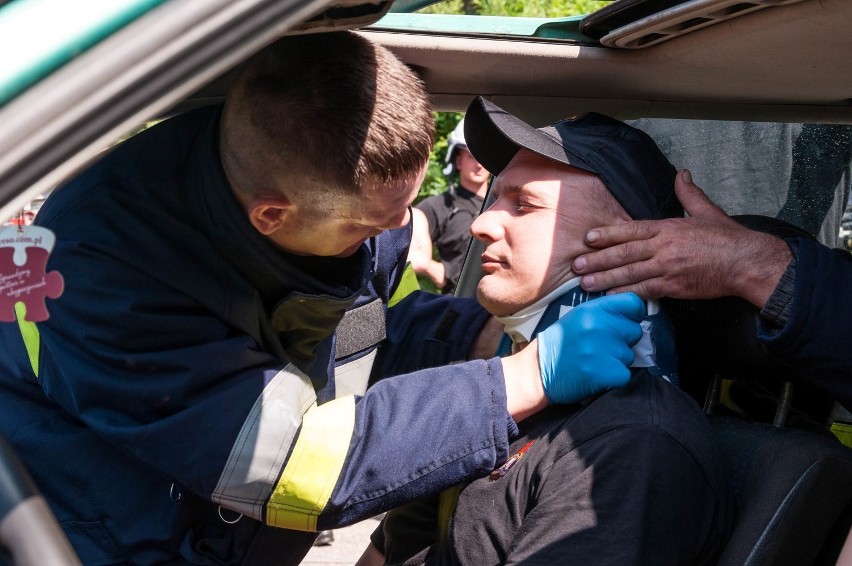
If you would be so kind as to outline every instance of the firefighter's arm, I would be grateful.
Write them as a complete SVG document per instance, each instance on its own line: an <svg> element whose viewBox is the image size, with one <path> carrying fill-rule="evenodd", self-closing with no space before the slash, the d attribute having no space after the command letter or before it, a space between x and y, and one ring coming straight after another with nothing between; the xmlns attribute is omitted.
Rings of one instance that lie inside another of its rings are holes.
<svg viewBox="0 0 852 566"><path fill-rule="evenodd" d="M412 208L412 239L408 255L408 260L417 274L428 276L439 290L446 284L445 269L443 263L433 259L433 242L430 235L428 219L422 211L416 208Z"/></svg>

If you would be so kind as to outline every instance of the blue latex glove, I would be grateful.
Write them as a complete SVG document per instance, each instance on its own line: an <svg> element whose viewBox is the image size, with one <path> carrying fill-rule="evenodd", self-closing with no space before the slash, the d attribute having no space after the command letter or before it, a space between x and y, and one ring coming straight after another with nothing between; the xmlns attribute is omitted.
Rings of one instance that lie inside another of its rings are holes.
<svg viewBox="0 0 852 566"><path fill-rule="evenodd" d="M581 304L537 335L539 365L545 393L550 403L570 404L578 402L606 390L625 385L630 379L629 365L634 361L634 354L631 348L642 337L642 330L639 323L646 314L644 302L634 293L621 293L600 298Z"/></svg>

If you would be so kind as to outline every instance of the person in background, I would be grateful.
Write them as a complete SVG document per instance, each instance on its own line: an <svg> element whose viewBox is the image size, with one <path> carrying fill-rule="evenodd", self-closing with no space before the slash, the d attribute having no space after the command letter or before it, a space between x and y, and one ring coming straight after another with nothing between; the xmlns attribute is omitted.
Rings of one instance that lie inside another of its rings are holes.
<svg viewBox="0 0 852 566"><path fill-rule="evenodd" d="M454 292L470 242L470 225L482 209L490 174L471 154L467 147L464 135L464 119L462 119L448 137L448 148L443 172L449 179L448 189L443 193L428 197L418 204L414 217L414 231L412 248L409 258L416 273L428 276L442 293L449 294ZM440 259L439 263L432 258L432 244L437 246Z"/></svg>
<svg viewBox="0 0 852 566"><path fill-rule="evenodd" d="M709 423L697 404L678 388L672 328L658 302L648 301L642 336L627 359L632 375L628 384L573 406L552 407L520 424L520 436L511 443L512 458L496 472L388 513L359 564L470 564L712 564L728 536L731 508L719 449ZM601 223L627 223L631 218L656 219L681 216L683 211L672 194L676 171L647 134L608 117L590 112L537 130L485 100L477 98L468 110L468 139L472 153L496 175L492 204L474 221L470 232L483 244L482 277L477 288L477 300L504 325L513 352L520 351L558 319L600 299L603 293L586 293L571 268L574 257L589 250L582 238L588 228ZM612 295L628 302L633 294Z"/></svg>

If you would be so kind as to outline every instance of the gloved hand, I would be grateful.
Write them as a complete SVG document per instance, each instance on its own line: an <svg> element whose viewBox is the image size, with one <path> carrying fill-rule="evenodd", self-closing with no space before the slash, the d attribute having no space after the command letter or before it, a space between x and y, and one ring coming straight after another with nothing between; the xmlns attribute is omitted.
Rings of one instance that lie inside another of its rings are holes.
<svg viewBox="0 0 852 566"><path fill-rule="evenodd" d="M537 335L539 366L546 396L551 403L568 404L578 402L606 390L624 385L629 381L630 373L628 367L634 360L634 354L631 348L642 337L642 330L639 323L645 315L645 304L635 293L622 293L603 297L583 303Z"/></svg>

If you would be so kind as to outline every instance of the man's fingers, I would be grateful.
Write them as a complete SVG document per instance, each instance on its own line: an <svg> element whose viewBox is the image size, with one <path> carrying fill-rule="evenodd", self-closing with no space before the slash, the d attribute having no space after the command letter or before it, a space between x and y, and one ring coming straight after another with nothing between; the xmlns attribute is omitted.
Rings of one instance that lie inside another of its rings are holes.
<svg viewBox="0 0 852 566"><path fill-rule="evenodd" d="M692 217L710 216L714 217L719 216L728 216L708 198L701 188L694 184L689 170L685 169L679 172L675 180L675 192L677 197L687 214Z"/></svg>
<svg viewBox="0 0 852 566"><path fill-rule="evenodd" d="M660 298L660 292L661 274L647 263L632 264L623 267L587 275L581 277L581 287L587 291L593 292L598 291L606 291L611 294L627 292L632 292L643 298Z"/></svg>
<svg viewBox="0 0 852 566"><path fill-rule="evenodd" d="M646 307L644 301L633 293L622 293L609 295L598 299L603 308L612 314L621 316L637 322L641 321L646 316Z"/></svg>
<svg viewBox="0 0 852 566"><path fill-rule="evenodd" d="M583 254L575 258L572 264L573 270L576 274L592 273L609 270L626 265L644 261L653 257L653 250L647 239L637 241L630 241L607 248Z"/></svg>
<svg viewBox="0 0 852 566"><path fill-rule="evenodd" d="M642 331L639 323L644 317L646 313L645 303L636 295L632 293L624 293L605 296L595 300L601 307L611 315L607 320L607 325L619 336L621 346L619 350L628 350L641 339ZM624 352L618 354L618 358L627 364L632 363L633 359L627 359Z"/></svg>
<svg viewBox="0 0 852 566"><path fill-rule="evenodd" d="M634 363L635 359L635 353L631 347L627 347L627 345L623 345L623 347L618 349L617 355L617 359L626 366L629 366ZM632 345L635 344L638 340L629 343ZM640 333L640 339L641 337L641 331Z"/></svg>
<svg viewBox="0 0 852 566"><path fill-rule="evenodd" d="M609 226L595 228L587 232L585 236L585 241L590 247L597 248L604 248L623 243L638 240L643 240L650 239L658 233L658 227L654 221L633 221Z"/></svg>
<svg viewBox="0 0 852 566"><path fill-rule="evenodd" d="M614 287L606 292L610 294L625 293L634 293L645 299L656 299L664 296L660 286L655 284L659 281L656 279L647 280L634 284Z"/></svg>
<svg viewBox="0 0 852 566"><path fill-rule="evenodd" d="M581 276L581 286L588 291L632 291L645 298L658 298L664 296L683 298L695 298L707 295L711 285L720 280L725 281L726 264L718 261L718 248L724 251L733 231L743 230L707 197L693 182L689 170L682 170L675 179L675 191L690 218L674 218L652 221L639 221L592 229L586 236L589 246L596 249L576 257L572 265L574 272ZM697 242L707 249L701 253L701 261L696 260Z"/></svg>
<svg viewBox="0 0 852 566"><path fill-rule="evenodd" d="M640 256L627 257L621 254L601 255L613 250L601 250L603 251L586 254L585 269L574 269L581 277L581 286L588 291L602 291L635 284L657 277L661 275L658 263L646 260L644 255Z"/></svg>

